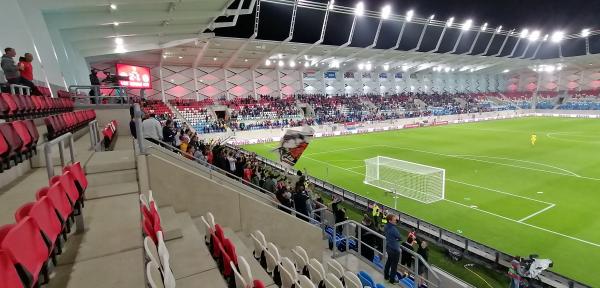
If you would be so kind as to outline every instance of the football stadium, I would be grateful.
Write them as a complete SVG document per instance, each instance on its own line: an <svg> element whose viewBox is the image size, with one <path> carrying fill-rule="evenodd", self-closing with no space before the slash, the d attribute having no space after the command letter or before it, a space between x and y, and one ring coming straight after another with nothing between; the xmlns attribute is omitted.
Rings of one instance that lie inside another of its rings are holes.
<svg viewBox="0 0 600 288"><path fill-rule="evenodd" d="M491 1L457 0L436 1L334 0L2 0L0 26L0 288L46 287L245 288L452 288L541 287L574 288L600 287L600 118L600 4L590 1Z"/></svg>

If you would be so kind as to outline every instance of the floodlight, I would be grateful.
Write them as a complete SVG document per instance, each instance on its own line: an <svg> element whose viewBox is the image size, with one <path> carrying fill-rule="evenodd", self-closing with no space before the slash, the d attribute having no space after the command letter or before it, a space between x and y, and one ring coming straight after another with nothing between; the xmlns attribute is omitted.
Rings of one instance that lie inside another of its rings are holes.
<svg viewBox="0 0 600 288"><path fill-rule="evenodd" d="M549 36L549 34L546 34L543 39L544 42L548 40Z"/></svg>
<svg viewBox="0 0 600 288"><path fill-rule="evenodd" d="M118 22L113 22L114 27L115 26L119 26L120 23Z"/></svg>
<svg viewBox="0 0 600 288"><path fill-rule="evenodd" d="M529 36L529 40L533 42L537 41L539 39L541 32L538 30L536 30L532 32Z"/></svg>
<svg viewBox="0 0 600 288"><path fill-rule="evenodd" d="M271 61L268 59L266 59L265 64L266 66L270 66L271 65Z"/></svg>
<svg viewBox="0 0 600 288"><path fill-rule="evenodd" d="M520 34L520 38L526 38L529 34L529 30L527 29L523 29L521 33Z"/></svg>
<svg viewBox="0 0 600 288"><path fill-rule="evenodd" d="M452 17L448 19L446 23L446 26L451 27L454 21L454 17Z"/></svg>
<svg viewBox="0 0 600 288"><path fill-rule="evenodd" d="M581 33L581 37L587 37L589 36L591 32L590 33L590 29L586 28L582 30Z"/></svg>
<svg viewBox="0 0 600 288"><path fill-rule="evenodd" d="M248 59L244 59L244 62L248 62Z"/></svg>
<svg viewBox="0 0 600 288"><path fill-rule="evenodd" d="M359 63L358 66L358 68L359 70L363 70L364 66L364 64L363 63Z"/></svg>
<svg viewBox="0 0 600 288"><path fill-rule="evenodd" d="M289 66L292 68L294 68L296 65L295 61L293 60L292 59L289 63Z"/></svg>
<svg viewBox="0 0 600 288"><path fill-rule="evenodd" d="M353 13L357 16L362 16L364 13L364 3L362 2L358 2Z"/></svg>
<svg viewBox="0 0 600 288"><path fill-rule="evenodd" d="M506 69L502 71L504 72L502 73L507 73L511 71L507 69Z"/></svg>
<svg viewBox="0 0 600 288"><path fill-rule="evenodd" d="M501 26L503 25L501 25L497 27L496 32L496 33L500 33L501 32L503 27Z"/></svg>
<svg viewBox="0 0 600 288"><path fill-rule="evenodd" d="M462 29L462 30L466 30L465 31L470 29L473 23L473 20L471 19L466 20L463 24Z"/></svg>
<svg viewBox="0 0 600 288"><path fill-rule="evenodd" d="M406 72L406 70L407 72L409 68L407 67L409 66L402 66L402 71Z"/></svg>
<svg viewBox="0 0 600 288"><path fill-rule="evenodd" d="M414 10L409 10L406 14L406 20L407 22L411 22L414 15ZM432 19L433 19L433 18L429 18ZM431 16L433 17L433 15Z"/></svg>
<svg viewBox="0 0 600 288"><path fill-rule="evenodd" d="M558 43L562 41L564 37L564 32L562 31L557 31L553 33L551 37L551 41L554 43Z"/></svg>
<svg viewBox="0 0 600 288"><path fill-rule="evenodd" d="M383 67L384 70L387 71L389 70L389 65L388 64L384 64Z"/></svg>
<svg viewBox="0 0 600 288"><path fill-rule="evenodd" d="M391 6L388 4L382 8L381 17L383 19L388 19L391 13Z"/></svg>
<svg viewBox="0 0 600 288"><path fill-rule="evenodd" d="M333 10L334 8L334 0L332 0L329 2L328 9L329 10Z"/></svg>
<svg viewBox="0 0 600 288"><path fill-rule="evenodd" d="M285 63L281 60L278 61L278 66L280 67L284 67Z"/></svg>
<svg viewBox="0 0 600 288"><path fill-rule="evenodd" d="M123 43L123 39L119 37L115 38L115 43L118 45L122 45Z"/></svg>
<svg viewBox="0 0 600 288"><path fill-rule="evenodd" d="M214 56L213 61L217 61L218 59L219 58L215 57Z"/></svg>
<svg viewBox="0 0 600 288"><path fill-rule="evenodd" d="M371 63L367 63L365 66L365 69L368 71L370 71L372 67Z"/></svg>
<svg viewBox="0 0 600 288"><path fill-rule="evenodd" d="M304 63L304 67L308 68L310 65L308 61L305 61Z"/></svg>
<svg viewBox="0 0 600 288"><path fill-rule="evenodd" d="M433 20L435 18L435 14L432 14L429 18L429 20Z"/></svg>
<svg viewBox="0 0 600 288"><path fill-rule="evenodd" d="M443 70L447 73L450 72L451 69L448 67L447 67Z"/></svg>
<svg viewBox="0 0 600 288"><path fill-rule="evenodd" d="M486 31L487 29L488 24L486 21L486 24L485 22L481 28L482 31Z"/></svg>
<svg viewBox="0 0 600 288"><path fill-rule="evenodd" d="M110 9L112 10L116 10L117 9L117 5L115 4L110 4Z"/></svg>
<svg viewBox="0 0 600 288"><path fill-rule="evenodd" d="M183 59L183 56L178 56L178 59Z"/></svg>

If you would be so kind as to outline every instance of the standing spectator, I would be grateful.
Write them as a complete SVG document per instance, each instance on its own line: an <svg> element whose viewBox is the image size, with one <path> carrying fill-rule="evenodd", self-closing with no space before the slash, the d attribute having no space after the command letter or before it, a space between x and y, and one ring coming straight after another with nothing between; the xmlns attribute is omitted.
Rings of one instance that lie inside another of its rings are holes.
<svg viewBox="0 0 600 288"><path fill-rule="evenodd" d="M175 132L173 126L173 122L172 120L168 120L165 122L165 126L162 128L163 140L163 141L169 144L174 145L175 136Z"/></svg>
<svg viewBox="0 0 600 288"><path fill-rule="evenodd" d="M293 200L295 205L296 213L297 211L296 216L301 219L307 222L309 222L308 213L309 215L308 202L310 198L307 192L304 188L303 186L296 186L295 191L293 195Z"/></svg>
<svg viewBox="0 0 600 288"><path fill-rule="evenodd" d="M100 86L100 81L97 75L98 71L97 69L93 68L92 68L89 75L90 85L95 86ZM92 88L94 89L90 89L89 94L89 96L99 96L101 95L96 95L96 89ZM91 103L94 104L96 103L96 99L97 98L94 97L90 98ZM130 111L131 112L133 118L133 106L131 106Z"/></svg>
<svg viewBox="0 0 600 288"><path fill-rule="evenodd" d="M418 241L420 240L417 239L418 247L417 254L419 254L427 263L428 261L429 250L427 241L423 240ZM421 277L420 280L420 286L423 285L424 279L428 279L428 269L425 265L421 265L417 268L419 268L419 272Z"/></svg>
<svg viewBox="0 0 600 288"><path fill-rule="evenodd" d="M408 236L410 237L407 237L406 241L402 243L402 247L404 248L401 254L401 264L403 267L403 271L406 276L408 273L407 267L409 270L412 266L413 261L413 257L411 253L409 252L414 251L414 250L413 246L416 242L414 238L412 236Z"/></svg>
<svg viewBox="0 0 600 288"><path fill-rule="evenodd" d="M370 231L366 229L361 229L361 233L360 238L362 243L367 245L371 247L368 247L362 244L361 251L361 255L370 261L373 261L374 256L374 252L373 248L375 248L376 244L376 236ZM361 223L363 225L367 228L374 229L372 219L368 214L364 214ZM358 229L356 232L358 237Z"/></svg>
<svg viewBox="0 0 600 288"><path fill-rule="evenodd" d="M521 257L519 256L515 256L513 260L511 261L510 265L511 265L508 272L508 275L511 280L510 284L510 288L520 288L521 276L519 275L520 267L520 263Z"/></svg>
<svg viewBox="0 0 600 288"><path fill-rule="evenodd" d="M232 155L234 154L230 152L226 158L229 163L229 173L234 174L235 176L236 170L236 158Z"/></svg>
<svg viewBox="0 0 600 288"><path fill-rule="evenodd" d="M388 214L386 218L387 222L384 228L384 234L386 238L386 246L387 260L384 269L384 278L393 284L396 282L397 267L400 259L400 253L401 253L399 241L401 240L400 236L400 232L396 226L398 222L398 216L392 214Z"/></svg>
<svg viewBox="0 0 600 288"><path fill-rule="evenodd" d="M250 166L250 164L246 164L246 165L243 171L243 179L248 182L251 182L252 178L252 174L253 174L252 170Z"/></svg>
<svg viewBox="0 0 600 288"><path fill-rule="evenodd" d="M5 53L1 58L0 66L4 72L6 80L9 84L13 84L26 86L30 88L32 95L42 95L35 85L29 80L22 77L20 69L15 63L13 59L16 55L16 51L12 48L8 47L4 49Z"/></svg>
<svg viewBox="0 0 600 288"><path fill-rule="evenodd" d="M155 118L155 114L151 113L147 119L143 120L142 125L142 127L143 137L147 140L153 143L158 144L160 143L158 141L163 139L162 131L162 127L159 121Z"/></svg>
<svg viewBox="0 0 600 288"><path fill-rule="evenodd" d="M135 119L132 117L129 123L130 132L131 134L134 139L137 139L137 132L136 128Z"/></svg>
<svg viewBox="0 0 600 288"><path fill-rule="evenodd" d="M345 208L341 208L338 206L342 201L341 197L333 201L331 205L332 206L332 210L334 214L335 222L336 224L347 220L346 212ZM342 227L341 225L337 227L336 232L341 234L343 231L343 225Z"/></svg>

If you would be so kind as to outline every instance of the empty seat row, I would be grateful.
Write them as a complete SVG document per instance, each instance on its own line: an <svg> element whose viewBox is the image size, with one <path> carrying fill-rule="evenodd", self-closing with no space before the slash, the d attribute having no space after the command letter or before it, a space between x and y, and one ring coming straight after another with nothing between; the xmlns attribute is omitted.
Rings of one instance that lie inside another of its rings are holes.
<svg viewBox="0 0 600 288"><path fill-rule="evenodd" d="M150 288L172 288L176 287L175 279L172 271L170 267L170 255L165 243L162 230L160 214L158 212L157 204L153 198L151 190L149 193L149 198L147 201L144 195L140 195L140 207L142 215L142 223L144 239L144 245L146 264L146 275Z"/></svg>
<svg viewBox="0 0 600 288"><path fill-rule="evenodd" d="M0 124L0 173L14 166L31 157L32 155L37 154L37 143L39 139L39 134L33 120L29 119L4 123Z"/></svg>
<svg viewBox="0 0 600 288"><path fill-rule="evenodd" d="M105 149L109 149L112 143L115 138L117 130L117 122L116 120L112 120L104 127L102 131L103 137L103 142Z"/></svg>
<svg viewBox="0 0 600 288"><path fill-rule="evenodd" d="M15 213L15 223L5 225L0 227L0 286L13 288L24 287L37 287L48 282L50 273L48 264L49 260L55 265L70 231L75 216L80 214L83 204L84 194L87 187L87 179L80 163L75 163L64 168L61 175L53 177L49 182L50 186L37 191L35 201L22 205Z"/></svg>
<svg viewBox="0 0 600 288"><path fill-rule="evenodd" d="M340 263L331 258L326 264L326 268L315 258L309 259L307 252L302 247L298 246L292 249L293 261L286 257L281 257L277 246L271 242L267 242L263 233L257 230L250 235L254 244L254 251L253 255L273 278L275 282L283 288L299 287L300 288L362 288L364 283L360 279L359 275L350 271L346 271ZM384 287L380 284L373 284L368 287Z"/></svg>
<svg viewBox="0 0 600 288"><path fill-rule="evenodd" d="M213 215L209 212L206 216L201 216L201 219L206 228L205 243L208 247L210 253L217 262L218 267L230 288L263 288L264 284L259 280L253 279L249 264L244 257L237 255L236 248L232 241L224 236L224 232L220 225L215 223Z"/></svg>
<svg viewBox="0 0 600 288"><path fill-rule="evenodd" d="M0 93L0 118L8 121L16 119L35 118L41 117L47 115L65 112L73 111L73 103L70 99L43 97L45 96L34 96L18 95L7 93Z"/></svg>
<svg viewBox="0 0 600 288"><path fill-rule="evenodd" d="M48 133L47 135L49 141L59 136L69 132L74 132L86 126L89 122L93 121L96 117L95 111L90 109L91 110L85 110L70 112L54 115L44 118L44 122L47 128Z"/></svg>

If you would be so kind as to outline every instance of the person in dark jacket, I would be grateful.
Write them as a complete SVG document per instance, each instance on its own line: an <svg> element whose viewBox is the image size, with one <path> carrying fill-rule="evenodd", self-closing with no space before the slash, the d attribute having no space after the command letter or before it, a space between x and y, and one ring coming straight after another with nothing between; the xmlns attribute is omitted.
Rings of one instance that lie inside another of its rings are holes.
<svg viewBox="0 0 600 288"><path fill-rule="evenodd" d="M420 240L417 239L418 248L417 253L418 254L427 262L428 262L428 260L429 250L427 241L423 240L418 241ZM424 281L424 279L427 279L428 275L428 268L424 265L419 265L418 270L419 268L420 280L420 285L422 285Z"/></svg>
<svg viewBox="0 0 600 288"><path fill-rule="evenodd" d="M309 209L308 208L308 202L307 202L310 198L306 190L301 186L297 186L296 185L295 192L292 197L293 197L294 205L295 203L296 216L301 219L308 222L309 221L308 214Z"/></svg>
<svg viewBox="0 0 600 288"><path fill-rule="evenodd" d="M174 145L173 144L175 140L175 132L173 126L173 121L171 120L167 120L164 127L163 128L163 141L172 145Z"/></svg>
<svg viewBox="0 0 600 288"><path fill-rule="evenodd" d="M376 240L377 237L370 231L366 229L361 229L361 233L360 237L362 244L361 251L361 255L370 261L373 261L374 256L374 252L373 248L376 248L377 241ZM373 229L373 225L371 217L369 215L365 214L362 219L361 224L365 226L366 228ZM358 229L356 232L358 237ZM364 245L370 246L368 247Z"/></svg>
<svg viewBox="0 0 600 288"><path fill-rule="evenodd" d="M336 224L347 220L346 212L345 208L339 208L338 204L339 205L342 201L341 197L339 198L334 200L331 204L333 213L334 213L335 222ZM343 226L338 226L336 230L336 232L341 234L343 231Z"/></svg>
<svg viewBox="0 0 600 288"><path fill-rule="evenodd" d="M384 278L390 282L390 283L395 284L396 282L397 266L400 259L401 250L400 246L399 241L401 241L400 232L396 226L398 222L398 216L392 214L388 214L386 218L387 222L384 228L384 234L386 238L386 246L387 260L385 264L384 271Z"/></svg>
<svg viewBox="0 0 600 288"><path fill-rule="evenodd" d="M101 85L100 84L100 81L97 75L98 71L97 69L92 68L89 75L90 85L97 86ZM101 95L96 95L96 89L90 89L89 94L89 96L99 96ZM91 103L94 104L96 103L96 99L97 98L93 97L91 98L90 99ZM133 113L131 111L130 113L132 117L133 117Z"/></svg>
<svg viewBox="0 0 600 288"><path fill-rule="evenodd" d="M129 123L130 132L134 139L137 139L137 133L136 126L134 118L131 118L130 122Z"/></svg>

